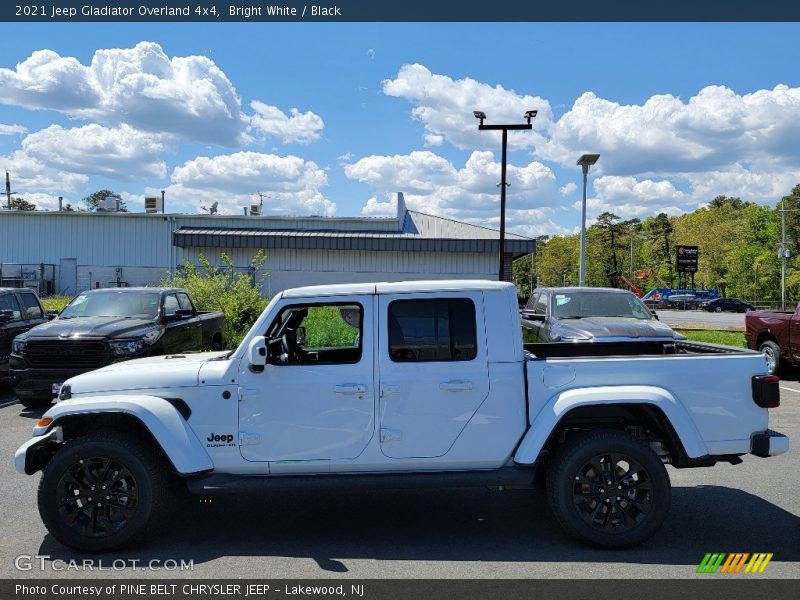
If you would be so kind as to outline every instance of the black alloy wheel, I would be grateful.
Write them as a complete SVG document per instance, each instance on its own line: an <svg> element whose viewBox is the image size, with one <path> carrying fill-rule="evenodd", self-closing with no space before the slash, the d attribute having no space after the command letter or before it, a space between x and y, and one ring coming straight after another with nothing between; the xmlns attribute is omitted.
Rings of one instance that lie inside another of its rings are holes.
<svg viewBox="0 0 800 600"><path fill-rule="evenodd" d="M119 462L106 457L97 456L78 460L61 477L57 485L57 498L59 515L66 525L76 533L82 536L91 537L110 535L125 527L139 504L139 485L130 470Z"/></svg>
<svg viewBox="0 0 800 600"><path fill-rule="evenodd" d="M109 430L91 433L66 443L53 457L45 468L39 485L38 504L40 515L49 532L64 545L86 552L106 552L134 544L159 525L168 497L169 480L165 463L151 446L129 433Z"/></svg>
<svg viewBox="0 0 800 600"><path fill-rule="evenodd" d="M671 488L668 475L662 461L650 448L648 444L622 431L612 430L598 430L575 434L560 446L553 456L547 472L547 490L550 507L559 524L572 536L591 545L606 548L623 548L642 543L656 532L667 515L671 498Z"/></svg>
<svg viewBox="0 0 800 600"><path fill-rule="evenodd" d="M629 530L634 528L645 519L652 507L653 484L646 470L638 462L623 454L609 452L593 456L579 469L575 477L572 494L573 503L582 519L593 528L601 531L612 532Z"/></svg>

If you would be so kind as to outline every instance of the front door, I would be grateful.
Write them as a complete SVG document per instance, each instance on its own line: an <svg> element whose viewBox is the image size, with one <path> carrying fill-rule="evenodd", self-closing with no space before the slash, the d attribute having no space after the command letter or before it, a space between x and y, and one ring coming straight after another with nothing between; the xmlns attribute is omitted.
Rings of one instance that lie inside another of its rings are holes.
<svg viewBox="0 0 800 600"><path fill-rule="evenodd" d="M343 460L356 458L366 447L374 433L375 396L373 382L373 296L342 297L311 303L294 303L287 298L266 333L270 361L261 372L244 371L240 379L240 443L242 456L249 461Z"/></svg>
<svg viewBox="0 0 800 600"><path fill-rule="evenodd" d="M489 388L487 353L483 336L483 301L481 292L460 292L444 298L422 293L381 296L379 305L382 327L379 337L380 415L381 448L384 455L393 458L438 457L447 453L488 394Z"/></svg>

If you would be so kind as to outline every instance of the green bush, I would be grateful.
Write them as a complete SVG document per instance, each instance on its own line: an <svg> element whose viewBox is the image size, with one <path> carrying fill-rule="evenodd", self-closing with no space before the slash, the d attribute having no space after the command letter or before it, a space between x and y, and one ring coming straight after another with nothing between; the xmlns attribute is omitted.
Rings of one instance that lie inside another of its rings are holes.
<svg viewBox="0 0 800 600"><path fill-rule="evenodd" d="M222 252L220 258L223 266L215 266L203 255L199 256L200 267L188 262L174 275L165 277L161 282L161 286L185 288L194 302L197 309L204 311L221 311L226 315L223 330L225 347L232 348L237 346L268 303L268 300L261 297L260 288L267 275L265 272L259 279L253 281L250 274L236 270L230 257ZM250 272L257 273L266 261L266 255L260 250L253 258L250 264Z"/></svg>
<svg viewBox="0 0 800 600"><path fill-rule="evenodd" d="M339 312L339 307L333 306L311 307L302 325L306 328L306 340L305 347L310 348L324 348L353 347L356 343L358 330L347 325L342 319Z"/></svg>

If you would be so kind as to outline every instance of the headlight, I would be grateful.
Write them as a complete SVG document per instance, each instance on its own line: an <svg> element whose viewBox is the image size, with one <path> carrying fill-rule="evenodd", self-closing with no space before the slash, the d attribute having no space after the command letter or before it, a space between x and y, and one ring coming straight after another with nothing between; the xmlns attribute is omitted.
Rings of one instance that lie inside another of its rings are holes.
<svg viewBox="0 0 800 600"><path fill-rule="evenodd" d="M25 346L25 342L23 341L17 341L15 339L12 343L12 353L19 355L23 354Z"/></svg>
<svg viewBox="0 0 800 600"><path fill-rule="evenodd" d="M109 343L113 353L116 356L129 356L137 354L144 348L144 341L140 339L138 340L130 340L114 342Z"/></svg>
<svg viewBox="0 0 800 600"><path fill-rule="evenodd" d="M162 335L164 331L163 329L155 329L150 331L143 335L143 340L148 344L152 344L159 339Z"/></svg>

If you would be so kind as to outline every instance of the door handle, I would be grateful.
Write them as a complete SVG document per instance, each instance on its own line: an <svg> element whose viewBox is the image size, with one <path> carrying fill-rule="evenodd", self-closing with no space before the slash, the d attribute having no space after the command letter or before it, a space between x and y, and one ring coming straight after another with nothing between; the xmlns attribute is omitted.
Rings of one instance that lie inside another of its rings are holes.
<svg viewBox="0 0 800 600"><path fill-rule="evenodd" d="M440 383L439 388L444 391L458 392L463 391L468 391L473 389L473 385L471 381L457 380L453 380Z"/></svg>
<svg viewBox="0 0 800 600"><path fill-rule="evenodd" d="M355 395L365 394L367 390L367 386L363 384L340 384L334 386L334 390L336 394Z"/></svg>

